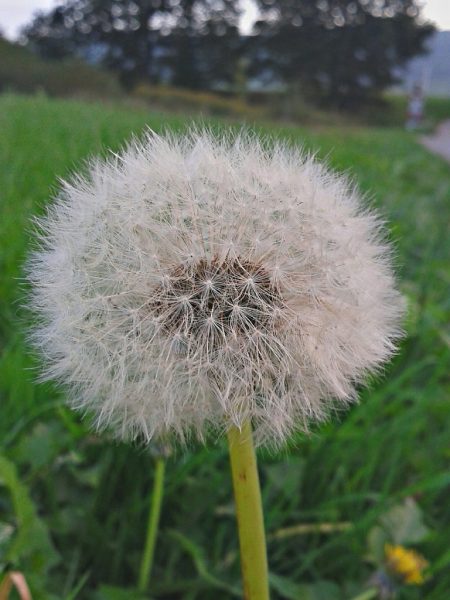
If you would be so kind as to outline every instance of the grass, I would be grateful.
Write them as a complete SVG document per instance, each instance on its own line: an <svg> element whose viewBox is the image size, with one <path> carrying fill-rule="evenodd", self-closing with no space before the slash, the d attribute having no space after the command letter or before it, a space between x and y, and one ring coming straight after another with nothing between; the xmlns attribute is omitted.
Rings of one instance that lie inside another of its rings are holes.
<svg viewBox="0 0 450 600"><path fill-rule="evenodd" d="M360 117L360 121L369 125L388 126L400 126L404 125L406 119L408 102L408 95L392 94L387 93L384 97L384 103L378 106L363 108ZM440 121L446 120L450 119L450 97L437 97L425 95L424 102L424 122L422 128L426 131L432 131Z"/></svg>
<svg viewBox="0 0 450 600"><path fill-rule="evenodd" d="M423 588L403 587L398 598L445 600L450 588L450 556L446 526L450 522L448 458L449 415L447 373L450 360L449 335L444 329L449 310L447 225L449 220L450 174L447 165L418 146L413 136L398 129L337 128L304 129L256 125L256 129L303 145L355 178L387 218L396 244L401 288L409 300L408 337L383 378L373 382L361 396L361 403L306 438L301 436L281 456L261 456L260 460L274 598L351 599L374 571L367 559L367 536L383 515L407 497L414 497L429 534L415 544L431 563L431 576ZM116 600L139 597L133 592L145 536L146 509L153 475L153 460L150 451L118 445L90 434L77 416L64 408L62 394L49 385L34 384L33 359L28 355L23 335L27 317L21 307L24 294L20 273L30 240L30 216L41 213L59 179L79 167L86 156L118 148L132 133L139 134L144 127L182 129L187 125L184 118L73 101L5 95L0 98L0 237L1 241L0 322L0 454L6 462L0 462L0 565L8 561L24 572L37 599ZM154 567L152 598L217 599L239 597L239 570L230 476L224 442L208 448L194 448L169 459L162 522ZM316 531L284 537L275 532L295 525L350 522L353 527L330 533ZM411 529L417 533L422 525L414 520Z"/></svg>

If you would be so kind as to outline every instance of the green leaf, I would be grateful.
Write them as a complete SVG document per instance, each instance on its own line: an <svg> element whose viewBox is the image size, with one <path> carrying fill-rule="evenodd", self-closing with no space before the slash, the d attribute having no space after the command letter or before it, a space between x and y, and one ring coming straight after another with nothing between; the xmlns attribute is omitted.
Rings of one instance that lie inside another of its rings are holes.
<svg viewBox="0 0 450 600"><path fill-rule="evenodd" d="M64 600L76 600L76 599L88 580L90 575L87 571L80 579L76 584L74 588L67 594L65 595Z"/></svg>
<svg viewBox="0 0 450 600"><path fill-rule="evenodd" d="M192 558L199 576L210 585L218 589L224 590L233 596L241 598L243 592L238 588L221 580L209 572L202 549L190 539L178 531L172 529L169 533L171 537L177 541L180 545Z"/></svg>
<svg viewBox="0 0 450 600"><path fill-rule="evenodd" d="M403 503L393 507L386 513L380 517L379 524L374 527L369 531L368 538L368 547L369 551L368 558L378 564L382 563L384 559L384 547L386 543L405 545L421 542L428 534L429 530L425 525L423 521L423 513L413 498L407 497Z"/></svg>
<svg viewBox="0 0 450 600"><path fill-rule="evenodd" d="M58 450L55 446L55 438L52 434L51 428L47 425L39 422L26 436L23 436L16 449L17 457L21 464L29 464L35 470L39 469L51 463L54 459L55 454Z"/></svg>
<svg viewBox="0 0 450 600"><path fill-rule="evenodd" d="M414 499L409 497L405 499L402 505L395 506L380 519L381 526L391 534L393 542L397 544L411 544L420 542L428 535L429 531L423 522L423 514L420 508L417 504Z"/></svg>
<svg viewBox="0 0 450 600"><path fill-rule="evenodd" d="M8 545L9 544L14 533L14 527L10 523L4 522L0 522L0 557L4 556Z"/></svg>
<svg viewBox="0 0 450 600"><path fill-rule="evenodd" d="M44 523L38 516L27 489L19 480L15 466L4 457L0 455L0 486L6 487L11 497L14 513L16 528L8 543L2 560L20 565L22 570L28 571L34 575L45 575L50 568L59 561L59 556L52 543Z"/></svg>

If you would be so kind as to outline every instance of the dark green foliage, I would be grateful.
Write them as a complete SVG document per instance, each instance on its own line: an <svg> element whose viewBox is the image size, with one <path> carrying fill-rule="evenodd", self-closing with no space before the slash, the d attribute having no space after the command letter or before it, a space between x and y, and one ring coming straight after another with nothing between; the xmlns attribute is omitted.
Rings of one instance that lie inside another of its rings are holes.
<svg viewBox="0 0 450 600"><path fill-rule="evenodd" d="M256 0L261 16L250 36L242 36L238 29L240 5L232 0L143 0L139 2L111 0L71 0L46 13L40 13L24 31L24 36L34 50L44 57L53 58L76 56L101 64L117 72L125 88L130 89L140 82L164 83L194 89L239 88L248 76L261 86L273 81L282 89L287 86L289 95L312 98L326 105L353 110L379 97L379 93L396 82L396 71L414 56L424 52L425 41L434 30L433 26L421 24L418 19L420 12L418 0Z"/></svg>
<svg viewBox="0 0 450 600"><path fill-rule="evenodd" d="M157 32L150 30L150 21L158 14L162 16L167 15L169 8L167 0L156 1L144 0L137 4L130 1L120 2L109 0L73 0L66 3L62 3L46 14L41 12L24 32L31 46L44 58L57 59L74 55L92 57L120 73L122 83L129 88L137 78L149 77L153 66L154 52L156 40L159 36Z"/></svg>
<svg viewBox="0 0 450 600"><path fill-rule="evenodd" d="M17 44L12 43L0 37L0 91L13 91L23 93L43 92L53 96L64 96L107 97L112 98L120 95L120 88L113 75L91 66L80 60L68 59L57 62L46 62L34 55L27 49Z"/></svg>
<svg viewBox="0 0 450 600"><path fill-rule="evenodd" d="M175 86L194 89L210 89L219 86L229 85L234 82L237 62L240 54L240 36L238 30L238 19L240 8L234 0L221 0L214 2L207 0L180 0L173 12L178 11L179 17L166 39L160 41L166 51L166 58L163 65L171 72L170 80Z"/></svg>
<svg viewBox="0 0 450 600"><path fill-rule="evenodd" d="M399 130L352 128L309 129L264 127L260 130L303 145L330 159L334 167L355 174L363 190L370 191L389 222L396 245L402 290L409 300L408 335L399 354L380 379L362 393L361 403L308 437L300 436L279 456L259 455L268 536L273 599L349 600L358 594L375 567L367 555L376 551L380 525L384 531L394 519L397 528L431 562L431 578L423 588L404 587L399 600L446 600L450 586L447 524L450 520L448 497L448 372L450 353L445 325L449 308L447 292L449 253L446 231L449 218L450 177L447 165L417 146L412 136ZM185 119L83 103L6 95L0 98L1 281L0 335L2 354L0 365L0 562L10 561L27 575L36 600L105 600L140 599L134 590L142 548L154 463L149 451L120 445L94 435L63 404L63 395L50 386L33 384L35 362L29 356L23 336L28 315L20 308L25 292L20 282L21 266L30 242L30 215L41 213L59 177L66 177L87 156L119 147L133 132L139 134L146 124L157 130L184 128ZM237 542L227 452L223 441L207 447L195 447L169 458L161 527L149 599L238 599L240 583ZM313 532L283 537L274 535L280 529L298 524L351 523L350 529L328 533ZM29 516L25 529L13 496L19 497ZM415 508L401 511L407 497L415 497ZM10 549L34 530L38 536ZM40 556L39 570L34 570L34 556Z"/></svg>
<svg viewBox="0 0 450 600"><path fill-rule="evenodd" d="M414 56L424 52L424 43L434 30L433 26L420 24L417 20L419 10L417 0L376 0L279 0L258 0L263 15L255 28L258 35L249 40L250 70L253 74L272 73L275 78L280 78L290 85L294 94L300 89L302 93L330 106L354 110L378 97L381 91L392 85L396 80L395 71Z"/></svg>
<svg viewBox="0 0 450 600"><path fill-rule="evenodd" d="M141 81L163 82L169 80L177 86L205 89L216 83L231 82L234 76L234 65L238 39L237 21L238 7L234 0L220 0L213 2L206 0L141 0L137 2L130 0L71 0L46 13L40 13L25 30L24 34L31 47L43 57L55 59L76 55L98 63L117 72L124 87L129 90Z"/></svg>

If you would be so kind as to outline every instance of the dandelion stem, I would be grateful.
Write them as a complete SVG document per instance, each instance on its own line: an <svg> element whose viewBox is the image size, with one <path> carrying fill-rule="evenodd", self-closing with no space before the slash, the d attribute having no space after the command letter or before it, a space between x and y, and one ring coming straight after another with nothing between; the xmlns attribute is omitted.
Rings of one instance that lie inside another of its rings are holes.
<svg viewBox="0 0 450 600"><path fill-rule="evenodd" d="M153 488L147 526L145 546L141 562L139 574L138 589L141 592L145 592L149 584L153 561L158 530L163 492L163 488L165 465L165 461L163 457L158 457L155 463L155 467Z"/></svg>
<svg viewBox="0 0 450 600"><path fill-rule="evenodd" d="M241 561L241 567L245 600L269 600L268 569L265 536L261 496L256 458L253 442L251 423L247 421L240 429L233 426L228 433L229 450L232 474L239 534Z"/></svg>

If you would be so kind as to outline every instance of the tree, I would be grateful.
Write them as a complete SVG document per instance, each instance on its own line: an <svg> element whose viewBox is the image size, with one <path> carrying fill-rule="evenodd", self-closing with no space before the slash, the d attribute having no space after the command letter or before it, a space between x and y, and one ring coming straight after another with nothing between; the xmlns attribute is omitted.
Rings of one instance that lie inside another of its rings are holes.
<svg viewBox="0 0 450 600"><path fill-rule="evenodd" d="M179 6L182 12L182 16L176 24L168 38L168 44L171 49L169 64L173 71L173 83L178 86L191 88L206 89L225 83L231 83L234 79L240 46L239 17L238 3L233 0L180 0Z"/></svg>
<svg viewBox="0 0 450 600"><path fill-rule="evenodd" d="M238 13L235 2L231 0L71 0L47 13L40 13L24 31L24 38L37 53L46 58L60 58L70 55L76 55L101 64L117 72L123 85L129 89L141 81L169 81L181 86L194 87L204 87L209 80L230 79L229 69L224 68L220 60L226 53L226 49L238 39Z"/></svg>
<svg viewBox="0 0 450 600"><path fill-rule="evenodd" d="M34 50L45 58L61 58L67 56L77 55L102 64L107 67L119 72L121 82L127 87L131 87L139 78L151 77L158 34L152 27L152 21L156 16L167 13L169 9L167 0L140 0L139 5L132 0L117 1L113 0L71 0L65 4L57 7L48 13L40 13L24 31L24 36Z"/></svg>
<svg viewBox="0 0 450 600"><path fill-rule="evenodd" d="M303 92L330 104L343 108L351 108L376 96L384 89L396 81L396 70L414 56L425 51L424 42L434 30L432 26L420 24L417 18L420 13L416 0L258 0L261 18L255 25L255 34L249 46L253 76L269 72L292 86L296 84L301 85Z"/></svg>

